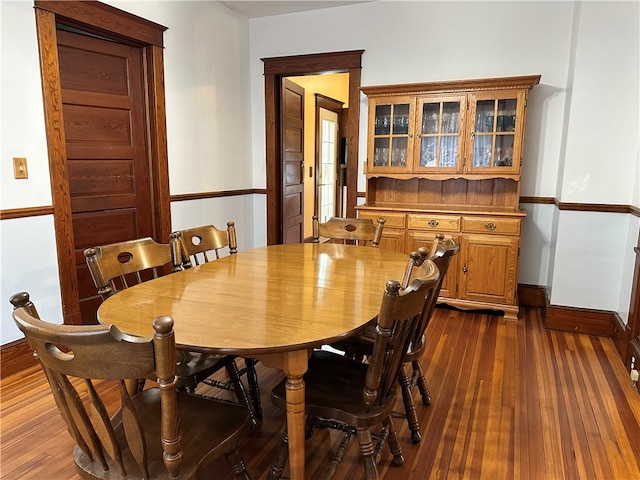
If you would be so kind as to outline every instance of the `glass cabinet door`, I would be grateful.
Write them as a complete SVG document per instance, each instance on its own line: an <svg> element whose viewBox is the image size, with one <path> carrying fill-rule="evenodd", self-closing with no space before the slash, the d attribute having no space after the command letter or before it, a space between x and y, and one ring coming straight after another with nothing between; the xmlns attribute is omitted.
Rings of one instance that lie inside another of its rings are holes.
<svg viewBox="0 0 640 480"><path fill-rule="evenodd" d="M520 95L511 93L504 97L494 95L493 98L483 98L479 96L472 100L471 117L469 121L473 121L473 125L470 129L470 163L466 169L472 171L488 171L508 173L518 173L520 168L520 145L515 141L523 127L522 123L524 103Z"/></svg>
<svg viewBox="0 0 640 480"><path fill-rule="evenodd" d="M391 103L385 102L376 103L370 106L370 127L373 132L373 139L369 154L369 164L374 170L404 172L412 170L410 158L411 150L411 121L413 114L413 108L410 99L398 98Z"/></svg>
<svg viewBox="0 0 640 480"><path fill-rule="evenodd" d="M417 107L418 117L417 125L420 127L416 144L416 170L429 171L439 170L452 171L457 171L461 169L461 141L463 112L466 104L466 97L424 97L418 99Z"/></svg>

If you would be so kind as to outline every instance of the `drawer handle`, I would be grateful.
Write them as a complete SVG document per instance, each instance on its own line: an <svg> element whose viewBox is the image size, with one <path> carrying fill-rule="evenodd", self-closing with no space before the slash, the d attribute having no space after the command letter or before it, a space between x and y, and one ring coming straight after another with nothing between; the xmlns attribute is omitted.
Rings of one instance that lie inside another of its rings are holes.
<svg viewBox="0 0 640 480"><path fill-rule="evenodd" d="M492 231L496 229L497 227L494 223L490 222L485 225L485 227L486 229Z"/></svg>
<svg viewBox="0 0 640 480"><path fill-rule="evenodd" d="M429 226L433 228L437 227L439 224L440 223L436 220L431 219L428 223Z"/></svg>

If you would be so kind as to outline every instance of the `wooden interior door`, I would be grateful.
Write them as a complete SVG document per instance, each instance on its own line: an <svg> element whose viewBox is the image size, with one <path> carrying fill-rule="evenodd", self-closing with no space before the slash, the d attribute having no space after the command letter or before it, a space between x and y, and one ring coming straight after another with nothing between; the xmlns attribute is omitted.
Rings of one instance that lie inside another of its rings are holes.
<svg viewBox="0 0 640 480"><path fill-rule="evenodd" d="M282 82L281 108L282 116L282 137L281 141L283 166L282 187L283 191L282 214L282 243L301 243L304 238L304 137L304 88L283 77Z"/></svg>
<svg viewBox="0 0 640 480"><path fill-rule="evenodd" d="M96 323L95 313L100 301L85 262L83 251L89 247L153 235L153 210L144 115L143 62L142 49L74 32L57 30L57 38L62 102L67 158L67 166L75 250L75 260L82 323Z"/></svg>

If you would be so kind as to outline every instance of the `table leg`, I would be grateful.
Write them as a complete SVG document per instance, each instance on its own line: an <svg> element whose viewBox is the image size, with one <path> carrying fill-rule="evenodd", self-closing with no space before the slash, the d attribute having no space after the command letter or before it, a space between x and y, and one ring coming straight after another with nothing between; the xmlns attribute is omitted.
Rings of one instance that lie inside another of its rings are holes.
<svg viewBox="0 0 640 480"><path fill-rule="evenodd" d="M281 369L287 377L286 388L287 421L290 476L291 480L305 480L305 449L304 438L305 416L305 389L303 376L307 369L309 352L305 350L300 351L284 352L280 354L271 354L258 357L267 366Z"/></svg>

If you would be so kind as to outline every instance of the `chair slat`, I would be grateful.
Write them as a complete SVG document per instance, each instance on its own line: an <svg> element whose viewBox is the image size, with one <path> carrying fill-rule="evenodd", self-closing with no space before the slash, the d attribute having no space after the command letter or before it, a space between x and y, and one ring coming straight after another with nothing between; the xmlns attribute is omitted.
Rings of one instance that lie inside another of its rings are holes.
<svg viewBox="0 0 640 480"><path fill-rule="evenodd" d="M122 458L122 452L118 442L105 406L102 400L90 379L85 379L85 383L89 396L91 415L93 419L92 423L101 442L107 454L117 465L120 475L126 476L126 473Z"/></svg>

